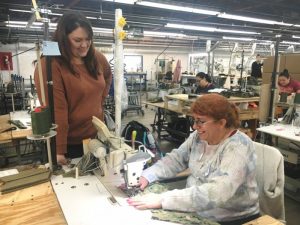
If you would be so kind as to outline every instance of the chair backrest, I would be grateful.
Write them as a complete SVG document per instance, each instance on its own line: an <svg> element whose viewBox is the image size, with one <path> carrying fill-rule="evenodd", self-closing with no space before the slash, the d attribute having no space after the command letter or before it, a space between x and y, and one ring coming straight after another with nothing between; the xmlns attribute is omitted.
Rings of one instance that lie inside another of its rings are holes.
<svg viewBox="0 0 300 225"><path fill-rule="evenodd" d="M274 147L259 143L253 141L257 158L256 177L259 189L259 197L260 211L262 215L266 214L271 216L285 223L284 193L284 160L282 155L278 149Z"/></svg>

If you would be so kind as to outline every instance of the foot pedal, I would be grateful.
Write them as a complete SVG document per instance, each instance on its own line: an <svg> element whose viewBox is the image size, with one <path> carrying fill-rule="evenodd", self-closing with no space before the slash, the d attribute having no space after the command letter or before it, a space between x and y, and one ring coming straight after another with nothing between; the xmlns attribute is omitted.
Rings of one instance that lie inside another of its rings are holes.
<svg viewBox="0 0 300 225"><path fill-rule="evenodd" d="M10 123L15 125L16 126L20 129L27 129L27 127L19 120L9 120Z"/></svg>

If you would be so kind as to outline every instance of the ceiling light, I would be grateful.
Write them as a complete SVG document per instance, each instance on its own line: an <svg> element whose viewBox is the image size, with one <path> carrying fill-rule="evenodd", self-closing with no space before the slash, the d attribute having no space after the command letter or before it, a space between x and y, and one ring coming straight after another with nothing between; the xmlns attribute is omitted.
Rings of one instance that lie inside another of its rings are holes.
<svg viewBox="0 0 300 225"><path fill-rule="evenodd" d="M262 45L269 45L273 44L273 41L267 40L258 40L260 41L256 42L257 44Z"/></svg>
<svg viewBox="0 0 300 225"><path fill-rule="evenodd" d="M216 15L220 13L221 12L216 11L200 9L175 5L174 5L159 3L144 1L140 1L142 2L137 1L136 4L146 6L158 8L171 10L187 12L200 14L211 15Z"/></svg>
<svg viewBox="0 0 300 225"><path fill-rule="evenodd" d="M85 18L90 19L99 19L96 17L90 17L88 16Z"/></svg>
<svg viewBox="0 0 300 225"><path fill-rule="evenodd" d="M25 21L6 21L3 23L10 24L14 24L23 25L27 25L27 22Z"/></svg>
<svg viewBox="0 0 300 225"><path fill-rule="evenodd" d="M300 45L300 42L293 42L287 41L283 41L279 43L284 44L296 45Z"/></svg>
<svg viewBox="0 0 300 225"><path fill-rule="evenodd" d="M104 1L111 2L120 3L127 4L131 4L131 5L135 3L137 0L102 0Z"/></svg>
<svg viewBox="0 0 300 225"><path fill-rule="evenodd" d="M19 28L26 28L26 25L10 24L5 25L8 27Z"/></svg>
<svg viewBox="0 0 300 225"><path fill-rule="evenodd" d="M248 41L253 41L258 39L251 38L247 38L235 37L231 37L223 36L222 39L227 40L233 40Z"/></svg>
<svg viewBox="0 0 300 225"><path fill-rule="evenodd" d="M260 33L248 31L234 30L226 29L222 29L211 27L207 27L197 26L189 25L175 24L167 23L165 26L165 27L174 28L190 30L204 31L209 32L214 32L231 33L248 34L252 34L259 35Z"/></svg>
<svg viewBox="0 0 300 225"><path fill-rule="evenodd" d="M260 33L249 31L234 30L228 29L219 29L217 27L215 31L217 32L228 33L244 34L252 34L259 35Z"/></svg>
<svg viewBox="0 0 300 225"><path fill-rule="evenodd" d="M174 28L182 29L191 30L205 31L210 32L214 32L215 30L215 28L211 27L205 27L199 26L187 25L177 24L167 23L165 26L165 27Z"/></svg>
<svg viewBox="0 0 300 225"><path fill-rule="evenodd" d="M32 11L31 10L27 10L13 9L9 9L9 11L13 11L20 12L32 13Z"/></svg>
<svg viewBox="0 0 300 225"><path fill-rule="evenodd" d="M228 19L238 20L243 21L259 23L266 24L275 25L292 26L293 24L281 22L276 21L272 20L261 19L257 18L243 16L228 14L224 13L220 13L219 15L218 13L218 17Z"/></svg>
<svg viewBox="0 0 300 225"><path fill-rule="evenodd" d="M156 32L148 31L144 31L144 36L149 36L158 37L156 36L163 37L185 37L188 35L178 33L162 32Z"/></svg>
<svg viewBox="0 0 300 225"><path fill-rule="evenodd" d="M300 36L294 35L292 35L292 38L300 39Z"/></svg>
<svg viewBox="0 0 300 225"><path fill-rule="evenodd" d="M208 56L208 53L204 52L200 53L195 53L189 54L189 57L196 57L199 56L197 57L202 56Z"/></svg>
<svg viewBox="0 0 300 225"><path fill-rule="evenodd" d="M96 27L92 27L93 31L96 33L107 33L112 34L113 33L113 29L102 28Z"/></svg>

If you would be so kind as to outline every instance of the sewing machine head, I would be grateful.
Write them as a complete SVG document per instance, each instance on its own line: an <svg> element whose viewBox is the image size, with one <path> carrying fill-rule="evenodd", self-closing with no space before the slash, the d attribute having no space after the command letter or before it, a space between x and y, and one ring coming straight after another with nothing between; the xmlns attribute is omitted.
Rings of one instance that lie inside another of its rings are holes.
<svg viewBox="0 0 300 225"><path fill-rule="evenodd" d="M141 174L146 164L154 155L143 146L139 146L139 150L133 149L122 140L122 138L116 136L109 132L105 124L94 116L92 121L94 125L98 131L98 139L94 139L90 141L89 146L90 151L98 158L99 158L101 167L106 167L106 159L108 159L108 166L113 169L115 173L120 173L120 169L124 169L124 174L125 184L127 189L131 189L134 187L138 186L138 181ZM109 146L109 152L107 155L105 149L104 151L105 146ZM107 168L101 168L102 171L104 171L104 176L106 174Z"/></svg>

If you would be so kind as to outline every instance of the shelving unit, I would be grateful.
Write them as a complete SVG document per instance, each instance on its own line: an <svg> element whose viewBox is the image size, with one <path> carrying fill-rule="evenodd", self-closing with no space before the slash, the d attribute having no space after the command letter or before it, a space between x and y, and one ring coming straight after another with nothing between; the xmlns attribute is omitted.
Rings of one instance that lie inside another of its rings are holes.
<svg viewBox="0 0 300 225"><path fill-rule="evenodd" d="M137 112L137 114L142 113L140 114L144 115L144 111L142 110L141 99L141 92L147 90L147 78L146 80L147 73L140 73L136 72L138 73L127 73L123 75L126 79L126 83L128 94L128 108L122 111L122 117L128 113L126 112L133 111Z"/></svg>
<svg viewBox="0 0 300 225"><path fill-rule="evenodd" d="M146 91L147 89L147 73L143 72L140 73L138 72L134 73L125 73L124 76L126 80L126 83L128 91Z"/></svg>

